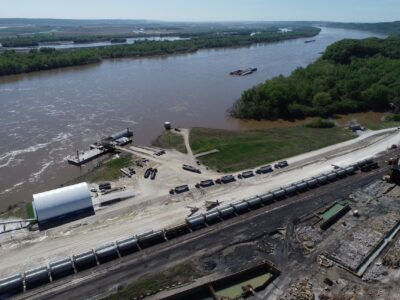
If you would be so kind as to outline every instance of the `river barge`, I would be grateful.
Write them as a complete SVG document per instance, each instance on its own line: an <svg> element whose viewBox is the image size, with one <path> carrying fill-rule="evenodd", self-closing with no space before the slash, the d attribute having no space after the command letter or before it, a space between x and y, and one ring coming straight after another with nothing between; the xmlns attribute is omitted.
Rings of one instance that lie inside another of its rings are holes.
<svg viewBox="0 0 400 300"><path fill-rule="evenodd" d="M122 146L128 144L132 142L133 132L128 128L121 131L113 134L91 145L90 146L89 150L83 151L77 151L75 155L67 157L67 162L73 165L80 166L84 164L101 156L114 151L116 146Z"/></svg>
<svg viewBox="0 0 400 300"><path fill-rule="evenodd" d="M250 68L246 69L243 70L241 69L234 71L230 72L230 75L235 76L244 76L249 75L257 71L257 68Z"/></svg>

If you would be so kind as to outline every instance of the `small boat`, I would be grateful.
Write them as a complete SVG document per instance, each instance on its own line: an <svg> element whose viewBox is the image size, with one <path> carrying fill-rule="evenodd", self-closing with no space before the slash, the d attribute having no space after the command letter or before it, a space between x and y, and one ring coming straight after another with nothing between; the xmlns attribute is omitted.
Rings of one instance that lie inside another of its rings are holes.
<svg viewBox="0 0 400 300"><path fill-rule="evenodd" d="M303 42L305 43L311 43L317 41L315 39L313 40L307 40Z"/></svg>

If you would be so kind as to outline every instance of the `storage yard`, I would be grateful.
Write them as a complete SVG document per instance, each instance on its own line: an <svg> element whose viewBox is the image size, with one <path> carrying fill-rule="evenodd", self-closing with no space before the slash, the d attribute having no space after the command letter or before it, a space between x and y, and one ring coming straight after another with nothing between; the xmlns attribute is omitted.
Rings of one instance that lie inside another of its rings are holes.
<svg viewBox="0 0 400 300"><path fill-rule="evenodd" d="M232 270L239 271L252 262L269 259L281 270L281 276L277 279L278 289L270 287L260 292L261 297L279 298L298 278L309 262L318 274L334 273L349 285L357 283L360 290L365 288L357 273L383 239L393 231L400 220L400 215L388 208L398 207L395 184L378 182L388 171L386 161L398 153L397 149L389 150L393 144L399 145L400 133L396 128L374 132L366 132L357 139L287 159L288 167L282 162L280 169L258 168L252 177L247 169L239 177L235 174L220 174L198 164L189 148L186 155L170 149L161 155L160 149L133 146L117 149L133 155L143 163L143 168L135 168L135 175L111 183L114 188L125 188L134 192L134 198L120 199L111 205L100 205L95 192L91 192L96 214L56 227L39 231L22 230L0 235L2 262L0 269L3 278L19 273L24 274L23 278L19 275L8 282L15 282L16 289L27 291L19 297L63 299L85 295L92 297L99 293L107 294L119 285L125 286L143 273L157 270L186 259L195 259L201 268L212 265L212 270L224 274ZM313 274L308 280L321 295L321 278ZM321 266L315 262L321 254L332 268L320 270ZM150 168L158 170L156 178L144 178L144 172ZM342 206L334 206L331 214L323 215L336 201L348 201ZM323 230L320 226L324 215L332 223ZM341 214L342 208L349 204L352 214L347 211ZM188 132L182 129L182 133L188 145ZM178 192L175 187L186 186L185 191ZM371 273L373 266L366 269L364 277ZM354 209L359 211L359 218L353 215ZM390 296L391 291L385 290L382 295ZM195 166L193 171L182 165ZM209 203L216 203L214 208L209 209ZM160 295L153 295L153 299L160 299ZM396 261L393 254L389 261ZM212 178L215 184L208 184ZM336 242L343 238L343 243ZM42 287L45 282L52 282Z"/></svg>

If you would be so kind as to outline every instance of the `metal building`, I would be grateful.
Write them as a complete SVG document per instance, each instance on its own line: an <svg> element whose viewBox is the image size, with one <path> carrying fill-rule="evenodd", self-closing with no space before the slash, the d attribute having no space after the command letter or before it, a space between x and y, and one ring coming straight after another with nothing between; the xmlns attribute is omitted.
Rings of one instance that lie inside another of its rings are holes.
<svg viewBox="0 0 400 300"><path fill-rule="evenodd" d="M123 137L125 137L129 138L133 136L133 132L129 130L129 128L125 129L116 133L113 134L108 138L114 141Z"/></svg>
<svg viewBox="0 0 400 300"><path fill-rule="evenodd" d="M86 216L94 214L94 209L89 188L87 183L81 183L79 184L73 185L33 195L33 206L40 230L66 223Z"/></svg>

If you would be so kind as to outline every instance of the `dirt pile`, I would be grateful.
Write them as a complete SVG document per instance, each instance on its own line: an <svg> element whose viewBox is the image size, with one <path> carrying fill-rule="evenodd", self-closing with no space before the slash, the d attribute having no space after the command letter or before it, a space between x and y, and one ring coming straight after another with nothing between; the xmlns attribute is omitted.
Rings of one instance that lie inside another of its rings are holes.
<svg viewBox="0 0 400 300"><path fill-rule="evenodd" d="M315 296L314 296L312 283L310 282L308 278L306 278L298 281L291 285L284 295L279 299L282 300L311 300L315 299Z"/></svg>

